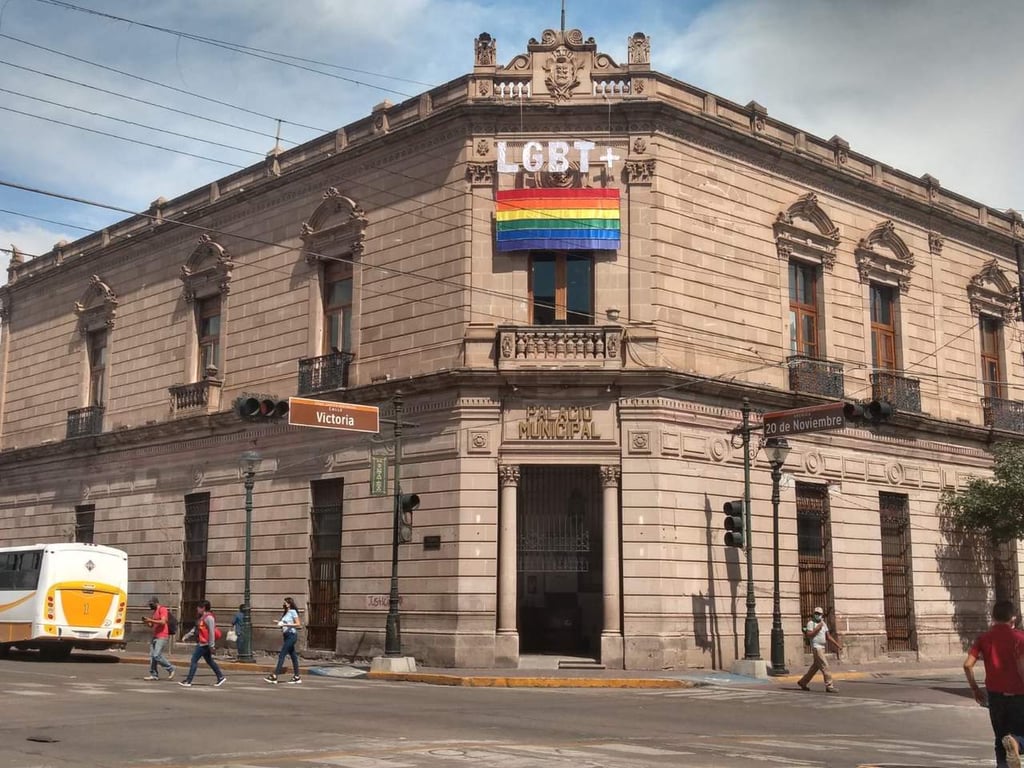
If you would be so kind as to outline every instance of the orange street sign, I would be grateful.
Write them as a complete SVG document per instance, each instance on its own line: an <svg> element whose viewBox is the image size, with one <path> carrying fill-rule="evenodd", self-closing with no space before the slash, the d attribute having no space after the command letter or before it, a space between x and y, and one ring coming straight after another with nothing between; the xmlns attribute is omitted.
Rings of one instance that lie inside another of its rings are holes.
<svg viewBox="0 0 1024 768"><path fill-rule="evenodd" d="M289 425L374 433L379 432L379 407L373 406L319 400L296 397L289 397Z"/></svg>

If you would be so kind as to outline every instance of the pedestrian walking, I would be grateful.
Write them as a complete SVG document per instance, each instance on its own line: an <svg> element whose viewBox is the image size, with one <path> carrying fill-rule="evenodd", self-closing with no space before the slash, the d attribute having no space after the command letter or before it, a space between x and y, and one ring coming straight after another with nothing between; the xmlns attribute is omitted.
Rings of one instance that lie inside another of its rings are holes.
<svg viewBox="0 0 1024 768"><path fill-rule="evenodd" d="M810 642L813 659L809 668L798 682L798 686L805 691L809 689L809 684L819 670L822 672L826 692L833 693L837 691L833 683L826 654L830 642L839 651L842 646L831 633L827 624L824 619L824 613L822 607L815 607L811 618L804 628L804 635Z"/></svg>
<svg viewBox="0 0 1024 768"><path fill-rule="evenodd" d="M278 675L282 672L286 657L291 657L293 669L293 676L288 684L301 684L298 656L295 649L298 633L301 623L295 601L290 597L285 597L283 603L283 614L277 625L282 628L283 642L274 672L265 678L266 682L273 684L278 684Z"/></svg>
<svg viewBox="0 0 1024 768"><path fill-rule="evenodd" d="M192 654L189 671L185 680L178 684L184 687L191 687L200 659L204 659L216 676L215 686L220 686L227 680L213 656L218 632L216 625L216 620L211 608L209 601L201 601L196 609L196 625L183 639L195 638L196 645Z"/></svg>
<svg viewBox="0 0 1024 768"><path fill-rule="evenodd" d="M971 647L963 665L965 676L976 701L982 706L987 706L994 737L997 768L1021 768L1021 744L1024 733L1024 632L1015 629L1016 609L1012 601L995 602L991 614L992 621L989 630L979 636ZM980 656L985 670L985 689L981 689L975 680L974 667Z"/></svg>
<svg viewBox="0 0 1024 768"><path fill-rule="evenodd" d="M168 672L168 680L173 679L175 672L175 668L163 655L169 641L168 608L160 604L158 597L152 596L149 602L149 608L153 612L151 616L143 617L144 623L151 627L153 632L150 643L150 664L149 673L144 680L159 680L158 666Z"/></svg>

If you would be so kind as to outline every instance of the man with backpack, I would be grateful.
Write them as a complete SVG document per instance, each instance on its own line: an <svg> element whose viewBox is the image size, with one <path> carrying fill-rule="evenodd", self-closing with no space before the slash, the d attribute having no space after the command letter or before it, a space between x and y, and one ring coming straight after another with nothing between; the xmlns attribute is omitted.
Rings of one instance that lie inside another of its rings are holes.
<svg viewBox="0 0 1024 768"><path fill-rule="evenodd" d="M184 687L191 687L193 679L197 670L199 659L204 659L216 676L215 686L221 686L227 680L213 656L216 640L220 638L221 632L216 626L216 621L209 602L204 600L197 605L196 612L197 617L195 627L187 633L183 639L188 639L194 636L196 643L191 659L189 671L185 680L178 684Z"/></svg>
<svg viewBox="0 0 1024 768"><path fill-rule="evenodd" d="M175 668L163 655L168 643L171 632L171 616L168 608L160 604L159 599L154 595L149 602L149 607L153 612L151 616L142 618L144 622L153 629L150 647L150 667L149 674L143 679L155 681L159 679L158 665L167 671L169 680L175 676Z"/></svg>

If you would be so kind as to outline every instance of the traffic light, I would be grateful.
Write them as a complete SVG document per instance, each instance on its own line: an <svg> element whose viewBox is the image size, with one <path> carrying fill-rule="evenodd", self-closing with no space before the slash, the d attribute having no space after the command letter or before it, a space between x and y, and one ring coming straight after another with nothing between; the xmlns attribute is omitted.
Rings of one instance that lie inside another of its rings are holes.
<svg viewBox="0 0 1024 768"><path fill-rule="evenodd" d="M400 515L399 538L400 543L408 543L412 541L412 513L420 505L420 499L418 495L414 494L399 494L399 511Z"/></svg>
<svg viewBox="0 0 1024 768"><path fill-rule="evenodd" d="M866 403L859 403L849 402L844 405L844 416L847 421L862 422L870 424L876 424L886 421L894 414L895 410L891 403L885 400L873 400Z"/></svg>
<svg viewBox="0 0 1024 768"><path fill-rule="evenodd" d="M722 505L725 513L724 526L725 534L724 541L727 546L743 548L745 544L745 536L746 514L745 504L743 500L732 500Z"/></svg>
<svg viewBox="0 0 1024 768"><path fill-rule="evenodd" d="M242 419L252 421L272 420L281 418L287 415L289 408L289 404L287 399L282 400L274 396L262 396L241 396L235 400L235 412Z"/></svg>

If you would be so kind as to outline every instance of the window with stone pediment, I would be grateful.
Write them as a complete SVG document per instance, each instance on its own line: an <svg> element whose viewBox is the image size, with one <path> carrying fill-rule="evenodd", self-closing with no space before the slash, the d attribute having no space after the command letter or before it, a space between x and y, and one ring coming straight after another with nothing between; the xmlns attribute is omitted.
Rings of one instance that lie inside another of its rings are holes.
<svg viewBox="0 0 1024 768"><path fill-rule="evenodd" d="M358 265L364 249L364 238L367 219L365 212L356 202L332 187L324 193L322 200L301 230L304 258L311 268L310 301L319 308L310 331L310 350L312 355L321 356L341 353L352 354L356 345L358 309L357 281Z"/></svg>
<svg viewBox="0 0 1024 768"><path fill-rule="evenodd" d="M191 383L222 377L224 366L225 329L224 316L226 305L226 297L229 292L233 269L235 265L227 251L207 234L203 234L181 270L180 278L183 284L183 298L190 307L186 375Z"/></svg>
<svg viewBox="0 0 1024 768"><path fill-rule="evenodd" d="M894 223L888 220L878 224L864 237L859 241L855 251L855 260L862 283L896 285L901 293L908 293L910 285L912 271L915 265L915 258L901 237L896 233Z"/></svg>
<svg viewBox="0 0 1024 768"><path fill-rule="evenodd" d="M840 236L838 228L820 206L817 196L813 193L805 193L785 210L778 214L774 226L777 251L779 258L788 262L794 259L818 265L827 271L831 271L834 265Z"/></svg>
<svg viewBox="0 0 1024 768"><path fill-rule="evenodd" d="M100 276L93 274L88 287L73 308L78 320L78 332L84 342L82 355L84 399L86 406L103 406L106 402L108 382L109 339L116 320L118 297Z"/></svg>
<svg viewBox="0 0 1024 768"><path fill-rule="evenodd" d="M999 266L997 260L992 259L968 282L967 293L972 313L978 317L980 332L980 360L984 398L1005 398L1007 390L1005 379L1004 352L1004 325L1015 319L1019 305L1019 297L1011 281Z"/></svg>

